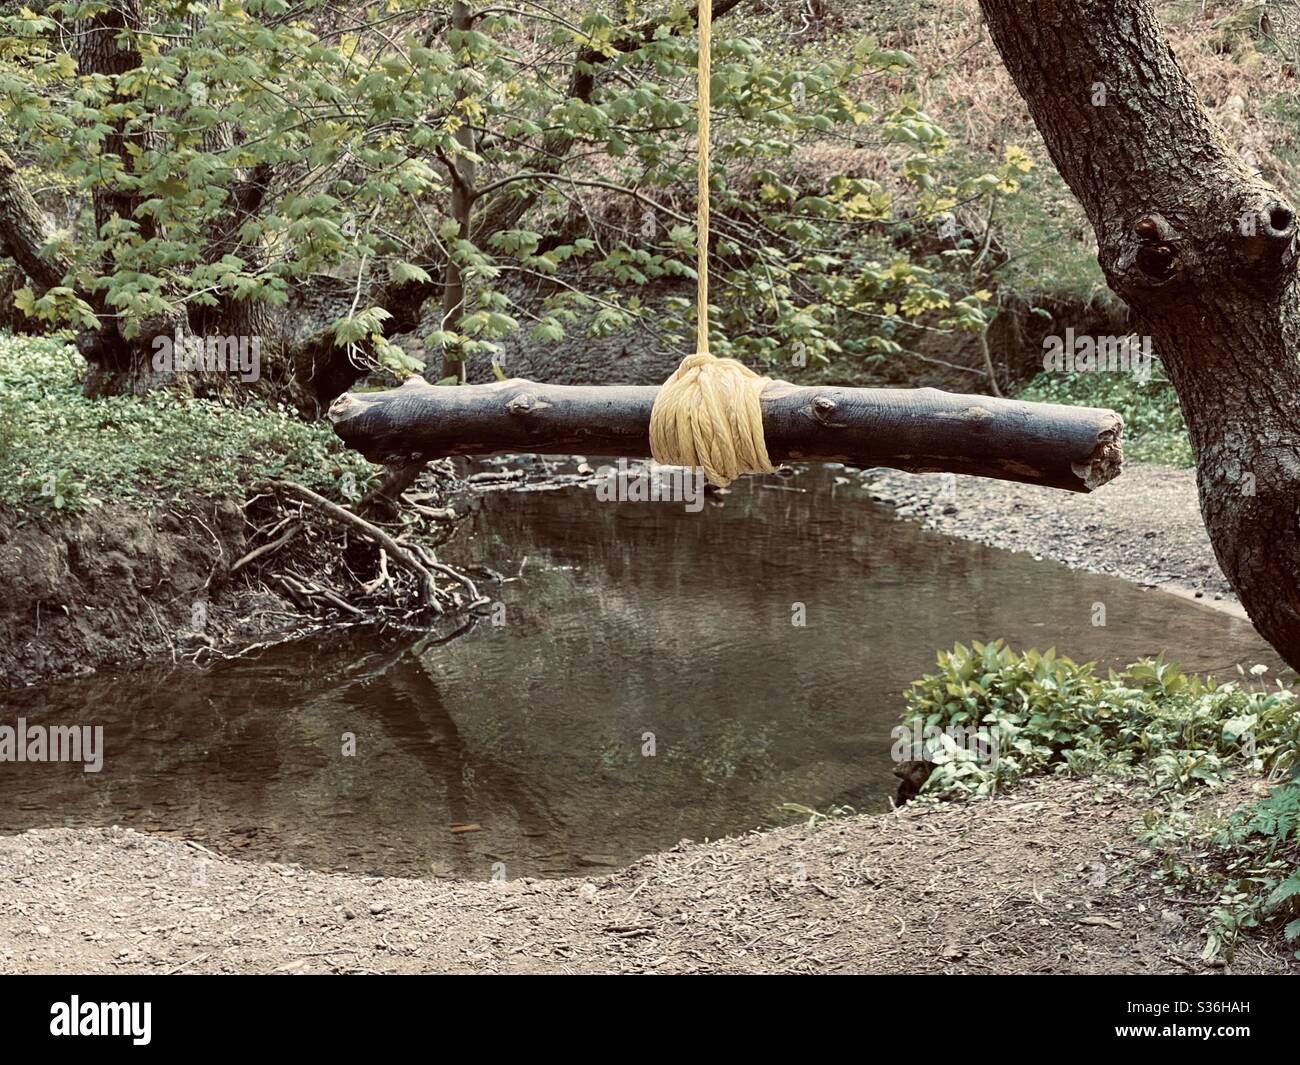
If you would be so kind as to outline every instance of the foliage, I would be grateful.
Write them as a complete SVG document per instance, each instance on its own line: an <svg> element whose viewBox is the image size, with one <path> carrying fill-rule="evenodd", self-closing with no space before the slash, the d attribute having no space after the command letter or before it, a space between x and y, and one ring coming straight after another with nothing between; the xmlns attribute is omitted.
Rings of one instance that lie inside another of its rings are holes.
<svg viewBox="0 0 1300 1065"><path fill-rule="evenodd" d="M396 286L423 286L435 303L448 255L465 271L470 292L463 323L434 328L425 342L454 356L493 351L509 333L526 332L532 345L560 344L567 333L640 332L639 342L678 349L693 327L694 36L685 0L556 0L503 7L475 6L471 30L450 29L448 1L395 0L372 7L262 0L156 1L117 41L138 63L119 73L86 73L77 48L104 3L68 0L39 5L0 4L0 142L63 226L54 243L75 265L62 287L19 293L19 304L53 324L85 322L87 288L133 329L167 310L249 299L276 305L317 272L359 278L357 303L337 305L336 338L355 357L406 374L417 364L388 340ZM1104 288L1089 224L1051 166L971 4L828 3L806 12L778 4L740 4L715 25L715 347L755 361L835 362L839 375L905 352L911 325L977 331L1004 294L1090 303ZM1284 184L1297 156L1288 38L1261 30L1260 6L1168 0L1159 5L1176 45L1235 145L1257 152L1265 175ZM465 237L450 206L453 164L474 163L474 223ZM90 209L91 196L111 195L123 210L99 227ZM1176 443L1148 457L1183 461ZM1243 92L1250 121L1234 112Z"/></svg>
<svg viewBox="0 0 1300 1065"><path fill-rule="evenodd" d="M1233 816L1225 828L1214 837L1210 858L1217 863L1218 902L1207 923L1207 957L1224 949L1230 951L1243 931L1260 927L1264 922L1286 922L1283 933L1288 941L1300 941L1300 773L1294 773L1288 782L1276 788L1265 798ZM1198 881L1209 879L1202 874Z"/></svg>
<svg viewBox="0 0 1300 1065"><path fill-rule="evenodd" d="M838 804L830 806L826 811L819 811L803 804L792 802L780 803L778 808L780 812L794 815L803 820L807 828L815 830L826 822L855 814L856 810L852 806Z"/></svg>
<svg viewBox="0 0 1300 1065"><path fill-rule="evenodd" d="M649 314L643 292L693 282L694 43L689 6L679 3L551 3L480 9L468 31L448 27L449 5L399 1L347 14L322 1L236 0L201 6L181 0L145 5L144 22L120 31L115 43L139 63L120 73L87 73L78 63L73 28L103 11L98 3L71 0L5 17L6 40L0 51L0 109L23 161L71 181L84 209L55 245L74 265L63 287L18 296L23 310L53 324L88 324L92 292L132 331L159 315L235 300L284 305L291 285L315 273L356 269L361 283L430 284L450 258L470 287L463 320L433 333L428 343L462 356L494 350L501 337L526 327L537 343L556 342L577 325L599 335L635 324L662 335L689 333L692 301L677 297ZM956 207L1016 189L1030 158L1015 147L959 176L944 171L947 136L908 91L916 64L910 53L862 38L849 50L780 52L746 33L745 21L723 18L715 28L713 83L718 351L743 357L817 362L842 352L876 358L898 348L891 336L902 322L926 316L943 328L979 329L985 298L939 267L970 252L952 249L930 262L896 246L889 228L904 221L932 223ZM788 164L798 146L814 140L882 151L896 168L888 183L851 172L810 175ZM386 308L362 300L334 324L339 345L369 344L378 361L402 358L384 339ZM465 233L452 213L450 190L464 164L473 164L474 223ZM97 226L86 206L96 193L132 207ZM520 284L551 286L539 306L519 297Z"/></svg>
<svg viewBox="0 0 1300 1065"><path fill-rule="evenodd" d="M1300 837L1297 833L1300 810L1300 771L1292 769L1290 778L1274 786L1267 795L1224 818L1201 817L1183 796L1171 796L1168 809L1153 809L1144 814L1140 837L1158 856L1158 875L1172 891L1213 900L1204 921L1205 958L1224 954L1231 957L1243 936L1268 928L1281 928L1283 939L1300 944Z"/></svg>
<svg viewBox="0 0 1300 1065"><path fill-rule="evenodd" d="M977 642L938 654L939 672L920 678L906 693L905 727L976 727L986 730L998 754L992 765L982 764L972 753L940 763L923 791L937 796L986 795L1029 774L1044 772L1138 771L1158 791L1183 788L1193 782L1218 782L1234 768L1289 767L1300 740L1300 712L1290 690L1258 691L1187 674L1159 658L1142 660L1102 679L1092 663L1079 664L1052 651L1017 654L999 641L986 645Z"/></svg>
<svg viewBox="0 0 1300 1065"><path fill-rule="evenodd" d="M212 401L156 391L141 399L123 396L90 401L81 392L77 376L85 366L73 348L60 340L0 336L0 510L16 508L77 513L112 499L159 508L197 495L215 498L240 494L250 478L290 478L337 499L356 499L369 481L373 468L357 455L344 449L324 423L306 424L291 410L249 406L234 408Z"/></svg>
<svg viewBox="0 0 1300 1065"><path fill-rule="evenodd" d="M957 647L938 655L939 672L918 679L907 693L906 727L975 727L987 730L997 756L992 766L968 749L945 748L922 794L947 799L986 795L1031 773L1136 774L1167 807L1146 813L1143 839L1160 854L1162 875L1172 887L1204 893L1207 886L1218 895L1205 927L1207 956L1231 951L1242 931L1284 921L1287 938L1300 939L1300 761L1300 706L1290 689L1263 690L1191 676L1161 659L1146 659L1101 679L1092 664L1079 664L1052 651L1015 653L1000 642ZM1187 793L1203 786L1215 786L1240 770L1293 774L1290 782L1223 823L1200 824L1187 811Z"/></svg>
<svg viewBox="0 0 1300 1065"><path fill-rule="evenodd" d="M1191 448L1177 396L1158 364L1153 359L1153 373L1147 382L1138 381L1132 374L1118 372L1042 373L1026 384L1016 397L1027 400L1109 408L1121 414L1124 420L1124 451L1127 459L1185 467L1193 466Z"/></svg>
<svg viewBox="0 0 1300 1065"><path fill-rule="evenodd" d="M1204 897L1207 893L1214 902L1204 921L1205 957L1232 956L1242 936L1261 929L1280 927L1285 940L1300 942L1300 837L1297 833L1297 821L1300 816L1300 777L1294 769L1289 780L1273 788L1268 795L1223 819L1197 817L1180 797L1172 797L1167 810L1148 810L1144 816L1142 838L1159 856L1159 876L1173 890Z"/></svg>

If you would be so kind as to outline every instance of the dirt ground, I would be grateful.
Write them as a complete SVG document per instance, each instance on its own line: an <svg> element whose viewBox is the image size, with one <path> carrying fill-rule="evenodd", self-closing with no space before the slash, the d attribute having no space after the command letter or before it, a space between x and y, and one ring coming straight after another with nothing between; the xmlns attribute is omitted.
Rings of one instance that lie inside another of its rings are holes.
<svg viewBox="0 0 1300 1065"><path fill-rule="evenodd" d="M914 475L890 471L874 472L870 480L874 497L895 507L899 516L946 534L1060 561L1073 567L1115 575L1141 584L1197 593L1211 603L1236 604L1236 598L1216 562L1199 510L1195 471L1148 464L1129 464L1118 478L1089 495L960 475L948 480L943 474Z"/></svg>
<svg viewBox="0 0 1300 1065"><path fill-rule="evenodd" d="M602 878L490 883L361 878L229 860L185 843L125 831L42 829L0 839L0 973L1052 973L1280 973L1294 965L1270 946L1248 945L1228 967L1199 959L1201 904L1166 900L1130 830L1141 809L1132 789L1090 782L1037 781L1005 797L970 805L925 807L751 834L713 843L685 844ZM1240 784L1202 800L1227 807L1243 800L1250 785Z"/></svg>
<svg viewBox="0 0 1300 1065"><path fill-rule="evenodd" d="M245 552L247 530L240 507L230 501L193 505L185 514L164 510L152 514L122 505L110 505L81 516L60 520L21 515L0 515L0 690L103 669L200 646L249 642L290 627L294 619L285 601L272 595L228 587L229 568Z"/></svg>

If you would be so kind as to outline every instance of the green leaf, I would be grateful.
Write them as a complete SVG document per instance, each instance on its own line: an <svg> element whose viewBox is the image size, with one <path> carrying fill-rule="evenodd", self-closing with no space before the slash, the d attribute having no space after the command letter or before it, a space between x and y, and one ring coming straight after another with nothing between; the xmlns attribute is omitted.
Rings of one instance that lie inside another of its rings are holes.
<svg viewBox="0 0 1300 1065"><path fill-rule="evenodd" d="M401 284L413 282L424 283L430 283L432 279L429 273L418 265L399 261L390 265L389 273L392 280L397 283Z"/></svg>

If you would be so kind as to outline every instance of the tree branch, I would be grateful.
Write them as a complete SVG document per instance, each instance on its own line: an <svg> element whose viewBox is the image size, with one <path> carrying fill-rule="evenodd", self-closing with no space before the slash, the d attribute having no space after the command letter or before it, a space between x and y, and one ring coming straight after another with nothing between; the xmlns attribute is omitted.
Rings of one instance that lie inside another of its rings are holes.
<svg viewBox="0 0 1300 1065"><path fill-rule="evenodd" d="M916 472L955 472L1087 492L1117 476L1122 462L1122 419L1112 411L951 394L935 390L804 387L774 380L762 396L764 430L769 454L774 461L839 461L861 467L884 466ZM657 386L559 386L516 379L484 385L436 388L413 376L400 389L341 395L328 412L338 436L373 462L420 461L444 456L503 452L572 453L618 456L649 455L649 421Z"/></svg>
<svg viewBox="0 0 1300 1065"><path fill-rule="evenodd" d="M370 305L382 306L392 314L386 330L391 334L409 331L417 327L421 307L426 300L442 294L441 281L387 281L373 286L368 297ZM473 225L472 240L481 246L492 234L513 227L536 202L536 192L521 196L494 196L484 202ZM521 167L541 181L543 176L557 174L573 142L573 136L561 131L547 136L543 143ZM575 57L567 95L589 103L595 88L594 69L609 61L610 56L590 48L580 48ZM626 54L650 42L661 25L660 20L645 20L619 34L611 43L617 54ZM318 360L328 360L333 342L332 330L321 330L306 340L300 349L298 361L308 363ZM443 261L442 250L431 242L410 261L438 263ZM715 22L741 6L746 0L717 0L712 14ZM698 9L693 7L689 22L694 27L698 18ZM498 186L490 185L478 190L475 199L482 199L485 191Z"/></svg>
<svg viewBox="0 0 1300 1065"><path fill-rule="evenodd" d="M73 267L65 258L42 254L42 248L52 236L50 223L26 186L13 159L0 149L0 242L36 286L39 294L60 284Z"/></svg>

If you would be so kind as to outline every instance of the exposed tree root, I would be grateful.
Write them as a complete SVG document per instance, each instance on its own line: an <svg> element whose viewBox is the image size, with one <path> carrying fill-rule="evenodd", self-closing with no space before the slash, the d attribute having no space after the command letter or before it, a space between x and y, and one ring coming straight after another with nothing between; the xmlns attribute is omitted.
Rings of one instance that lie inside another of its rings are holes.
<svg viewBox="0 0 1300 1065"><path fill-rule="evenodd" d="M427 628L430 620L480 607L489 602L469 577L437 559L432 544L416 541L414 531L393 532L301 485L286 481L259 481L247 507L276 508L256 536L263 541L236 561L231 571L258 575L267 585L294 604L300 614L317 619L356 623L410 624ZM421 525L454 522L455 508L414 504ZM419 500L438 502L434 492L415 493ZM375 554L361 545L374 545Z"/></svg>
<svg viewBox="0 0 1300 1065"><path fill-rule="evenodd" d="M308 503L331 518L348 526L382 547L392 559L413 573L417 579L421 605L439 614L443 613L432 574L415 555L385 531L360 516L296 483L284 481L272 481L264 484L272 490Z"/></svg>
<svg viewBox="0 0 1300 1065"><path fill-rule="evenodd" d="M230 571L232 576L246 565L264 556L274 553L287 544L303 527L298 521L290 522L285 532L278 538L262 545L246 554L233 564ZM283 526L285 522L281 522L278 527Z"/></svg>

